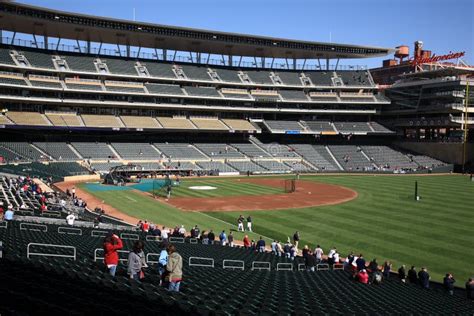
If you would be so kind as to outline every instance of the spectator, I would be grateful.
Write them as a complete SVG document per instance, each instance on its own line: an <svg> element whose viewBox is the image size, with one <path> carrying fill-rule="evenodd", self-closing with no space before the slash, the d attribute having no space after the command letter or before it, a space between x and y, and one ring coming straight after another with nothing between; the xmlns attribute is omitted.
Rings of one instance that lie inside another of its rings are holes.
<svg viewBox="0 0 474 316"><path fill-rule="evenodd" d="M164 280L166 275L166 268L168 261L168 253L165 245L167 244L162 243L159 259L158 264L158 272L160 276L160 286L164 284Z"/></svg>
<svg viewBox="0 0 474 316"><path fill-rule="evenodd" d="M180 225L182 226L178 229L178 236L181 237L185 237L186 233L186 229L185 229L184 225Z"/></svg>
<svg viewBox="0 0 474 316"><path fill-rule="evenodd" d="M262 253L265 252L265 241L261 235L256 245L256 249L257 251Z"/></svg>
<svg viewBox="0 0 474 316"><path fill-rule="evenodd" d="M334 263L333 257L334 253L338 250L334 247L331 249L330 250L328 254L328 264L331 265Z"/></svg>
<svg viewBox="0 0 474 316"><path fill-rule="evenodd" d="M454 293L454 287L455 279L454 279L452 274L448 273L447 273L443 280L443 285L448 294L452 296Z"/></svg>
<svg viewBox="0 0 474 316"><path fill-rule="evenodd" d="M214 235L213 230L210 230L209 234L208 232L208 243L209 245L213 245L214 243L215 237L215 233Z"/></svg>
<svg viewBox="0 0 474 316"><path fill-rule="evenodd" d="M0 218L3 218L4 213L3 202L0 201Z"/></svg>
<svg viewBox="0 0 474 316"><path fill-rule="evenodd" d="M167 250L169 255L168 262L166 266L166 270L168 271L169 275L169 291L174 292L179 292L180 285L182 281L182 267L183 263L182 258L176 251L175 245L169 245Z"/></svg>
<svg viewBox="0 0 474 316"><path fill-rule="evenodd" d="M276 252L277 256L280 256L278 257L282 256L282 255L284 252L283 248L280 242L278 240L276 246L277 251Z"/></svg>
<svg viewBox="0 0 474 316"><path fill-rule="evenodd" d="M143 230L143 224L142 220L139 220L137 224L136 225L137 230Z"/></svg>
<svg viewBox="0 0 474 316"><path fill-rule="evenodd" d="M244 217L241 215L240 215L237 221L238 223L238 231L244 231L243 220L244 222Z"/></svg>
<svg viewBox="0 0 474 316"><path fill-rule="evenodd" d="M12 209L13 208L8 207L7 211L5 211L3 218L6 221L12 221L13 219L14 213Z"/></svg>
<svg viewBox="0 0 474 316"><path fill-rule="evenodd" d="M71 191L72 196L73 200L76 196L76 190L74 186Z"/></svg>
<svg viewBox="0 0 474 316"><path fill-rule="evenodd" d="M304 260L306 260L306 256L307 257L309 253L309 249L308 245L305 245L302 251L302 256Z"/></svg>
<svg viewBox="0 0 474 316"><path fill-rule="evenodd" d="M314 272L315 271L315 267L317 263L316 262L316 258L312 252L310 251L307 256L305 261L307 270L310 271Z"/></svg>
<svg viewBox="0 0 474 316"><path fill-rule="evenodd" d="M381 273L380 269L377 268L374 272L372 276L372 284L378 285L382 283L383 278L383 274Z"/></svg>
<svg viewBox="0 0 474 316"><path fill-rule="evenodd" d="M248 236L249 235L245 235L243 239L243 241L244 247L248 249L249 247L250 249L251 244L250 240Z"/></svg>
<svg viewBox="0 0 474 316"><path fill-rule="evenodd" d="M412 266L410 270L408 272L408 281L409 279L410 283L417 284L418 282L418 278L417 273L415 267L416 266Z"/></svg>
<svg viewBox="0 0 474 316"><path fill-rule="evenodd" d="M252 232L252 219L250 215L247 217L247 228L249 232Z"/></svg>
<svg viewBox="0 0 474 316"><path fill-rule="evenodd" d="M109 233L106 237L104 241L103 247L104 251L104 262L111 276L115 276L117 266L119 262L119 256L117 250L123 249L123 244L121 239L115 234Z"/></svg>
<svg viewBox="0 0 474 316"><path fill-rule="evenodd" d="M357 275L357 279L360 283L367 284L368 284L369 276L366 270L365 269L361 269L358 273Z"/></svg>
<svg viewBox="0 0 474 316"><path fill-rule="evenodd" d="M300 241L300 236L298 231L296 231L293 236L293 245L294 245L296 249L298 249L299 239Z"/></svg>
<svg viewBox="0 0 474 316"><path fill-rule="evenodd" d="M369 273L373 273L378 270L378 264L376 258L374 258L369 264L368 269L367 269Z"/></svg>
<svg viewBox="0 0 474 316"><path fill-rule="evenodd" d="M467 298L468 299L474 299L474 282L473 278L469 278L465 285L466 292Z"/></svg>
<svg viewBox="0 0 474 316"><path fill-rule="evenodd" d="M145 220L142 225L141 228L142 231L146 233L148 233L148 232L150 228L150 224L146 221L148 220Z"/></svg>
<svg viewBox="0 0 474 316"><path fill-rule="evenodd" d="M219 236L219 238L221 246L225 246L227 242L227 237L224 229Z"/></svg>
<svg viewBox="0 0 474 316"><path fill-rule="evenodd" d="M276 250L277 246L277 242L275 239L271 244L271 249L273 254L276 255L277 255L277 248Z"/></svg>
<svg viewBox="0 0 474 316"><path fill-rule="evenodd" d="M320 246L321 245L317 245L316 249L315 247L314 255L315 253L316 263L318 264L322 261L322 257L324 253L324 252Z"/></svg>
<svg viewBox="0 0 474 316"><path fill-rule="evenodd" d="M144 246L143 242L139 240L135 242L131 252L129 253L128 260L128 273L130 278L138 281L144 278L144 270L147 266L145 260L145 256L143 250Z"/></svg>
<svg viewBox="0 0 474 316"><path fill-rule="evenodd" d="M163 226L161 232L161 237L164 242L167 242L169 237L169 235L168 237L169 233L167 229L166 230L165 226Z"/></svg>
<svg viewBox="0 0 474 316"><path fill-rule="evenodd" d="M406 282L406 274L405 265L402 265L398 270L398 276L400 281L404 283Z"/></svg>
<svg viewBox="0 0 474 316"><path fill-rule="evenodd" d="M333 255L333 264L339 264L340 258L340 256L338 252L337 253L337 249Z"/></svg>
<svg viewBox="0 0 474 316"><path fill-rule="evenodd" d="M385 261L383 268L383 275L385 279L388 279L390 275L392 265L390 261Z"/></svg>
<svg viewBox="0 0 474 316"><path fill-rule="evenodd" d="M74 214L70 212L68 216L66 218L67 224L71 226L73 226L75 221L75 219L76 219Z"/></svg>
<svg viewBox="0 0 474 316"><path fill-rule="evenodd" d="M425 289L429 289L429 283L430 277L429 273L428 273L426 268L422 267L421 271L418 274L418 278L421 286Z"/></svg>
<svg viewBox="0 0 474 316"><path fill-rule="evenodd" d="M234 238L233 233L234 232L230 231L228 237L228 243L230 247L234 247Z"/></svg>
<svg viewBox="0 0 474 316"><path fill-rule="evenodd" d="M365 259L364 259L362 254L360 254L356 261L357 270L359 271L364 270L365 270L366 267L366 263Z"/></svg>

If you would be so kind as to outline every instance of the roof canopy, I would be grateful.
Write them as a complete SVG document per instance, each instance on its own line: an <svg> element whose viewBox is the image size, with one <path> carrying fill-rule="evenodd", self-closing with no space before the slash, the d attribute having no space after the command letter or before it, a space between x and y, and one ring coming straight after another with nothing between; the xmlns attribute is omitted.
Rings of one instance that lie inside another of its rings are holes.
<svg viewBox="0 0 474 316"><path fill-rule="evenodd" d="M173 50L236 56L249 56L275 58L304 59L366 58L371 57L384 56L391 53L394 49L375 47L314 42L267 37L170 26L100 17L66 12L15 3L0 2L0 29L16 32L76 40Z"/></svg>

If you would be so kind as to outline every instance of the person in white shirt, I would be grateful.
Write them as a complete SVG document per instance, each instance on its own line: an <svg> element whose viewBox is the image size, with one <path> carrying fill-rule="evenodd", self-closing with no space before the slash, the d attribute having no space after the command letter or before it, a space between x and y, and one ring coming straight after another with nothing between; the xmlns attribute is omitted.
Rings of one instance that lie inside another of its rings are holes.
<svg viewBox="0 0 474 316"><path fill-rule="evenodd" d="M187 235L186 234L186 228L185 230L184 225L181 225L180 229L178 231L179 234L183 236Z"/></svg>
<svg viewBox="0 0 474 316"><path fill-rule="evenodd" d="M340 259L339 254L336 250L335 253L333 255L333 262L334 264L338 264Z"/></svg>
<svg viewBox="0 0 474 316"><path fill-rule="evenodd" d="M163 226L161 233L162 240L166 241L167 239L168 241L168 230Z"/></svg>
<svg viewBox="0 0 474 316"><path fill-rule="evenodd" d="M317 245L317 247L316 247L314 252L316 259L317 264L319 264L322 260L322 256L324 253L324 252L320 246L321 245Z"/></svg>
<svg viewBox="0 0 474 316"><path fill-rule="evenodd" d="M68 225L73 226L76 218L75 219L75 215L73 213L69 213L69 214L66 218L66 220L68 224Z"/></svg>
<svg viewBox="0 0 474 316"><path fill-rule="evenodd" d="M330 250L328 254L328 262L331 266L334 262L334 260L333 256L335 252L336 254L336 248L334 247L331 249Z"/></svg>
<svg viewBox="0 0 474 316"><path fill-rule="evenodd" d="M20 206L20 209L27 209L27 207L23 202Z"/></svg>

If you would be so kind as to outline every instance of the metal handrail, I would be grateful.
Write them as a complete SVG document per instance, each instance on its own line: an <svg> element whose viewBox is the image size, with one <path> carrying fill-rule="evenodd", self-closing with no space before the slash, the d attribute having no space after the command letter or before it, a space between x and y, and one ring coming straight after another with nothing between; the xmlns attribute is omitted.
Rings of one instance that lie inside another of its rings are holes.
<svg viewBox="0 0 474 316"><path fill-rule="evenodd" d="M223 261L223 269L239 269L243 271L245 268L245 262L241 260L234 260L226 259L224 260ZM234 266L226 265L226 263L238 263L242 265L240 266Z"/></svg>
<svg viewBox="0 0 474 316"><path fill-rule="evenodd" d="M91 237L105 237L108 233L108 231L96 230L92 230L91 233ZM104 233L104 235L100 235L100 234L98 235L93 233Z"/></svg>
<svg viewBox="0 0 474 316"><path fill-rule="evenodd" d="M79 235L82 236L82 229L78 228L68 227L58 227L58 233L61 234ZM66 231L70 231L69 233ZM75 233L76 232L78 233Z"/></svg>
<svg viewBox="0 0 474 316"><path fill-rule="evenodd" d="M214 268L214 260L213 258L197 257L189 257L188 264L190 266L210 267ZM205 260L210 261L210 265L196 263L192 263L192 259L201 260Z"/></svg>
<svg viewBox="0 0 474 316"><path fill-rule="evenodd" d="M292 271L293 269L293 264L291 263L277 263L277 269L275 270L280 271Z"/></svg>
<svg viewBox="0 0 474 316"><path fill-rule="evenodd" d="M76 247L63 245L48 244L36 243L29 243L27 246L27 258L30 259L30 256L38 256L55 257L72 258L76 261ZM61 248L72 249L73 251L73 255L54 254L40 253L36 253L30 252L30 246L36 246L34 245L39 246L48 247Z"/></svg>
<svg viewBox="0 0 474 316"><path fill-rule="evenodd" d="M261 270L266 270L270 271L271 270L271 266L270 262L254 261L252 263L251 269L252 271L256 270L260 271ZM265 265L265 267L256 267L256 263L258 265Z"/></svg>
<svg viewBox="0 0 474 316"><path fill-rule="evenodd" d="M131 240L139 240L139 235L137 234L125 233L121 233L120 236L121 239L128 240L128 239Z"/></svg>
<svg viewBox="0 0 474 316"><path fill-rule="evenodd" d="M104 251L104 249L100 248L96 248L94 251L94 262L98 260L99 259L104 259L104 257L99 256L98 253L100 251ZM131 251L125 250L115 250L119 253L128 253ZM122 258L124 259L119 258L119 261L128 261L128 258Z"/></svg>
<svg viewBox="0 0 474 316"><path fill-rule="evenodd" d="M48 230L48 229L47 225L40 224L28 223L20 223L20 230L27 230L38 231L47 232ZM31 229L27 228L27 225L32 226L40 227L44 228L44 231L43 231L39 229Z"/></svg>

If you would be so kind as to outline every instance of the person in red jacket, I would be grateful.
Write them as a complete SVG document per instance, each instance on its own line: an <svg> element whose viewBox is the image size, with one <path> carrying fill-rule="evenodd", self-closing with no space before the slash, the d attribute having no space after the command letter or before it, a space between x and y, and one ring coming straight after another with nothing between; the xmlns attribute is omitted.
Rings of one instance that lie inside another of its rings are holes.
<svg viewBox="0 0 474 316"><path fill-rule="evenodd" d="M245 248L250 248L251 242L250 244L250 240L248 236L249 235L245 235L244 240L243 238L243 243Z"/></svg>
<svg viewBox="0 0 474 316"><path fill-rule="evenodd" d="M123 243L121 239L115 234L109 233L105 239L103 244L104 252L104 262L107 267L109 272L112 277L115 276L116 269L119 262L119 256L117 250L123 249Z"/></svg>
<svg viewBox="0 0 474 316"><path fill-rule="evenodd" d="M364 269L363 269L358 273L357 277L359 282L364 284L368 284L369 276L366 270Z"/></svg>

